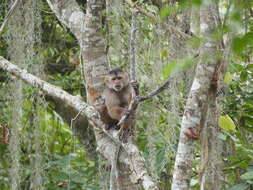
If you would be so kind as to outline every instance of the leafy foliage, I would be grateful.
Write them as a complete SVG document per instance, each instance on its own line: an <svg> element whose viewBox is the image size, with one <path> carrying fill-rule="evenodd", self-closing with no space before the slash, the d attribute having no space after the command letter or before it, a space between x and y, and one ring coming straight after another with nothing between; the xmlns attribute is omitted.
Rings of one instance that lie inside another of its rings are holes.
<svg viewBox="0 0 253 190"><path fill-rule="evenodd" d="M140 14L138 16L138 77L142 94L146 94L172 75L177 77L168 90L141 105L136 128L136 141L144 156L147 165L152 175L159 183L161 189L169 189L171 180L180 127L180 122L191 81L194 74L191 70L198 61L195 55L187 55L183 53L182 57L174 56L180 51L182 38L175 30L170 30L170 23L180 29L185 12L191 8L188 1L160 1L138 1L138 5L159 18L162 23L156 23L151 19ZM232 47L229 69L225 77L225 92L224 99L220 104L222 108L222 115L220 119L221 132L219 136L224 143L224 153L226 189L235 190L248 190L252 188L253 180L253 170L252 166L253 150L252 140L253 136L253 68L252 60L253 26L252 9L253 5L251 0L220 0L220 6L223 26L216 29L214 37L220 39L221 35L233 34ZM97 190L102 188L98 168L107 166L96 158L91 158L73 135L69 127L56 112L54 103L48 100L47 106L39 105L39 113L42 119L41 134L41 149L43 159L41 167L43 171L43 186L47 189L74 189ZM85 98L85 86L80 72L79 48L76 40L72 34L58 21L45 2L41 2L40 7L42 18L42 47L36 47L44 60L46 77L50 83L59 86L73 94L80 94ZM107 40L109 59L112 65L129 69L129 35L131 11L125 4L120 7L116 7L109 13L104 33L107 35ZM22 122L24 126L21 130L22 137L21 144L21 156L20 161L22 166L21 177L22 190L29 189L29 178L33 175L31 159L35 157L33 142L37 140L34 139L30 122L35 92L33 88L25 86L23 90L25 100L22 104L24 113ZM0 70L0 125L8 125L11 118L8 108L12 106L12 101L7 93L9 87L7 82L17 80ZM8 190L10 181L8 170L10 166L7 144L0 143L0 172L0 189ZM197 35L186 42L188 50L197 49L203 40ZM196 160L193 165L194 174L191 183L192 189L199 189L197 172L199 167L199 160ZM0 24L7 12L7 0L1 0L0 5ZM7 43L0 35L0 54L7 57ZM193 6L198 7L202 4L202 0L192 0ZM199 156L199 146L195 155ZM83 1L78 0L79 4L84 5Z"/></svg>

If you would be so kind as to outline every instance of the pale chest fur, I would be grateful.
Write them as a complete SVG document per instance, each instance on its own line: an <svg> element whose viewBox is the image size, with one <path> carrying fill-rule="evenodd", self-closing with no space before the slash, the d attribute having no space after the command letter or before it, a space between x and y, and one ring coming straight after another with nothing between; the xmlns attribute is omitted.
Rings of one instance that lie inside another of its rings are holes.
<svg viewBox="0 0 253 190"><path fill-rule="evenodd" d="M104 93L105 97L108 97L109 94L110 98L105 98L105 104L116 105L120 107L128 107L129 104L131 100L131 88L130 86L126 88L119 92L113 91L110 92L106 90L105 91Z"/></svg>
<svg viewBox="0 0 253 190"><path fill-rule="evenodd" d="M121 98L121 102L119 102L123 105L119 105L123 107L127 107L129 104L131 100L131 88L129 87L124 90L126 91L121 93L123 94L119 95L123 98Z"/></svg>

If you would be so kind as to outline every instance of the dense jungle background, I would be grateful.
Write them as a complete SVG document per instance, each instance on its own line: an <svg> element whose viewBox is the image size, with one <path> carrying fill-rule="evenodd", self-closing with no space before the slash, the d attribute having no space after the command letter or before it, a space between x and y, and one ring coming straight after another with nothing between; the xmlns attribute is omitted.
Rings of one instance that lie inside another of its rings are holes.
<svg viewBox="0 0 253 190"><path fill-rule="evenodd" d="M202 39L199 34L199 16L196 12L202 5L202 0L138 0L133 2L129 0L108 0L102 19L102 32L106 40L107 60L112 68L119 67L129 72L130 68L130 58L129 53L132 16L132 9L138 7L136 19L137 30L136 43L137 81L139 82L141 94L151 91L168 79L172 78L166 90L141 104L138 109L137 114L134 140L140 151L150 175L161 190L171 189L172 179L180 132L181 122L189 92L195 75L195 71L199 58L199 49ZM93 128L84 118L75 119L77 113L62 102L22 81L0 68L0 186L0 190L56 190L60 189L85 190L92 190L109 189L110 163L97 151ZM212 34L213 38L224 41L225 45L229 47L229 54L227 60L227 68L220 86L216 95L218 118L218 145L215 149L220 159L219 168L221 172L221 184L220 189L231 190L248 190L253 189L253 32L253 0L221 0L216 1L219 11L220 24ZM79 44L77 40L68 27L61 23L45 0L26 0L20 2L14 9L0 35L0 55L9 60L14 64L74 95L79 95L86 101L86 89L87 85L82 70L84 66ZM204 144L202 140L197 140L194 155L190 185L190 189L200 189L200 180L205 162L202 158ZM4 23L10 9L16 1L10 0L0 0L0 26ZM78 5L86 12L86 1L77 0ZM86 133L86 139L78 138ZM78 130L72 130L74 125L78 126ZM209 117L208 122L213 120Z"/></svg>

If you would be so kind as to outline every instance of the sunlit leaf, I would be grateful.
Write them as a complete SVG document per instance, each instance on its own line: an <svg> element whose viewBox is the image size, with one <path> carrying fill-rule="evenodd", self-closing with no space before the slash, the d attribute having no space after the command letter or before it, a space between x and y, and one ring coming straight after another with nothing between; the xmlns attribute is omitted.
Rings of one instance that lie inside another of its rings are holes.
<svg viewBox="0 0 253 190"><path fill-rule="evenodd" d="M172 61L174 62L171 62L164 67L163 74L163 78L167 78L176 67L177 63L178 62Z"/></svg>
<svg viewBox="0 0 253 190"><path fill-rule="evenodd" d="M224 81L227 85L228 83L229 85L230 81L231 83L233 78L230 72L226 72L224 79Z"/></svg>
<svg viewBox="0 0 253 190"><path fill-rule="evenodd" d="M161 51L161 56L163 57L167 57L168 55L168 51L164 50Z"/></svg>
<svg viewBox="0 0 253 190"><path fill-rule="evenodd" d="M223 115L225 116L220 116L219 121L219 126L223 129L227 131L236 131L236 127L233 121L228 115Z"/></svg>
<svg viewBox="0 0 253 190"><path fill-rule="evenodd" d="M238 184L230 188L229 190L245 190L250 186L248 184L244 183L240 184Z"/></svg>
<svg viewBox="0 0 253 190"><path fill-rule="evenodd" d="M160 14L161 19L163 19L169 16L170 14L170 9L167 7L165 7L161 9Z"/></svg>
<svg viewBox="0 0 253 190"><path fill-rule="evenodd" d="M245 180L249 180L253 179L253 171L248 171L250 172L247 172L240 176L240 178Z"/></svg>

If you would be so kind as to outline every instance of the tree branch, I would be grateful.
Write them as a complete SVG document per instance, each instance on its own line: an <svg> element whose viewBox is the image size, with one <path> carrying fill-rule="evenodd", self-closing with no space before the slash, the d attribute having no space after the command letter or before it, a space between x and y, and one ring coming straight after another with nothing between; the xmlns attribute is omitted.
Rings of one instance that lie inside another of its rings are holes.
<svg viewBox="0 0 253 190"><path fill-rule="evenodd" d="M217 67L217 59L219 51L219 44L213 36L213 32L217 26L218 13L217 8L215 2L204 1L200 7L200 37L204 39L200 47L200 59L196 69L196 73L187 100L182 120L179 140L177 153L175 161L172 185L172 190L188 190L190 187L190 183L192 175L192 163L194 159L194 151L195 145L194 141L195 137L194 136L199 134L204 125L206 120L206 116L208 108L208 104L210 100L210 91L214 74Z"/></svg>
<svg viewBox="0 0 253 190"><path fill-rule="evenodd" d="M128 117L139 103L148 99L153 98L151 97L155 96L160 93L164 90L167 89L170 83L173 78L170 78L166 80L161 86L157 87L157 88L146 95L144 96L133 96L136 97L132 99L130 103L127 111L125 115L123 115L119 122L118 122L116 126L120 126Z"/></svg>
<svg viewBox="0 0 253 190"><path fill-rule="evenodd" d="M83 36L82 36L84 28L85 15L78 5L75 0L60 0L62 1L56 0L47 0L48 4L53 11L61 22L62 23L70 29L70 30L75 36L78 40L80 43L81 41Z"/></svg>
<svg viewBox="0 0 253 190"><path fill-rule="evenodd" d="M141 7L137 5L137 2L134 3L132 0L125 0L127 3L128 4L133 8L136 8L139 12L148 17L152 19L153 21L158 22L158 19L154 14L150 13Z"/></svg>
<svg viewBox="0 0 253 190"><path fill-rule="evenodd" d="M136 43L137 45L136 39L137 41L136 37L137 27L136 23L137 11L138 10L134 9L132 11L132 19L131 26L130 43L130 74L131 74L130 79L133 81L137 80L136 79Z"/></svg>
<svg viewBox="0 0 253 190"><path fill-rule="evenodd" d="M157 88L146 95L145 96L141 96L137 97L137 101L140 102L144 101L151 98L156 95L160 93L164 90L167 89L168 86L173 78L170 78L166 80L161 86L157 87Z"/></svg>
<svg viewBox="0 0 253 190"><path fill-rule="evenodd" d="M109 68L106 58L105 45L105 40L101 30L102 30L101 19L103 16L103 11L105 7L105 0L91 0L87 1L86 15L84 17L74 0L63 0L59 1L55 0L47 0L50 6L57 16L59 20L69 27L72 33L76 36L79 41L83 58L84 68L83 66L87 87L87 98L90 103L94 105L101 105L101 94L104 88L104 76L107 72ZM117 135L115 135L118 131L113 130L105 131L103 123L99 120L99 116L96 111L92 110L93 114L93 118L90 118L90 121L94 127L94 129L97 141L97 150L110 161L113 159L113 153L119 146L123 147L121 152L120 150L119 161L124 165L132 172L127 173L128 182L131 179L132 184L137 183L141 183L145 190L154 190L158 188L149 176L144 164L143 159L137 147L130 141L124 145L117 139ZM121 183L120 189L123 189L124 184ZM80 112L80 109L76 111ZM83 113L86 109L85 107Z"/></svg>
<svg viewBox="0 0 253 190"><path fill-rule="evenodd" d="M139 12L148 17L156 23L161 23L161 20L155 15L151 13L150 13L141 7L136 4L138 3L135 3L131 0L125 0L125 2L131 6L133 8L139 9L138 10ZM181 31L181 30L174 26L166 24L166 26L172 30L177 33L181 36L186 39L188 39L192 38L192 36Z"/></svg>
<svg viewBox="0 0 253 190"><path fill-rule="evenodd" d="M133 82L137 81L136 80L136 39L137 41L136 36L137 29L136 22L137 10L133 8L132 13L131 29L130 34L130 80ZM135 89L134 90L133 86L131 92L132 98L128 107L128 109L126 113L125 113L117 124L116 126L120 126L129 116L131 114L135 114L134 111L136 109L138 105L138 101L137 101Z"/></svg>
<svg viewBox="0 0 253 190"><path fill-rule="evenodd" d="M136 183L142 182L142 186L143 186L145 190L158 190L158 188L149 176L144 164L143 159L137 147L130 141L124 144L114 137L113 133L115 132L114 129L111 133L104 130L104 123L100 119L99 113L97 111L94 107L87 104L86 102L82 101L80 97L71 95L65 91L58 87L50 84L29 73L25 70L18 67L7 60L0 56L0 68L20 78L34 87L39 89L53 97L60 99L79 113L84 116L86 115L89 120L93 125L95 130L99 131L96 135L106 135L110 138L103 138L103 140L97 142L99 147L102 147L106 150L101 150L107 158L110 161L111 147L107 147L101 146L101 143L106 143L108 144L112 139L115 144L120 144L123 148L124 152L120 156L119 161L124 163L129 166L132 172L131 176L131 180Z"/></svg>
<svg viewBox="0 0 253 190"><path fill-rule="evenodd" d="M80 142L84 147L90 158L94 160L95 159L97 155L96 148L95 136L94 135L93 129L88 126L88 121L86 117L87 116L80 115L76 118L74 122L71 122L72 118L76 117L78 114L78 112L70 106L67 106L62 100L58 98L54 98L49 95L45 96L46 101L50 101L54 103L54 109L63 119L71 128L72 126L73 134L78 138Z"/></svg>

